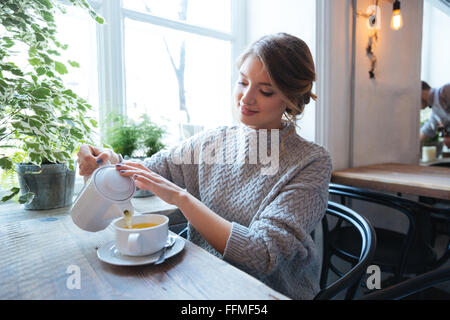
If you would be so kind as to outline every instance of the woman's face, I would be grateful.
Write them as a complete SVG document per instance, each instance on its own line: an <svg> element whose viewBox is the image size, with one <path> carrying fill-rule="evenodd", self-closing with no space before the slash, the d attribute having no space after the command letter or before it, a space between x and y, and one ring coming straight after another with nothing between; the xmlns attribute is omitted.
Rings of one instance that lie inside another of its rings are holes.
<svg viewBox="0 0 450 320"><path fill-rule="evenodd" d="M248 127L255 129L274 129L281 128L281 119L287 105L283 102L281 92L273 86L266 71L265 71L261 62L257 57L250 55L243 63L239 71L239 78L234 91L236 106L239 113L239 120Z"/></svg>

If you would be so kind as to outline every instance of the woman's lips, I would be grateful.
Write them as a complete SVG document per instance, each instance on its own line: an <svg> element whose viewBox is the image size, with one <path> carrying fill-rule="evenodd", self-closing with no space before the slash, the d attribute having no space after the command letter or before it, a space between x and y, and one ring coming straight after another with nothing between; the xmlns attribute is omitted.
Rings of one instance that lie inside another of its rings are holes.
<svg viewBox="0 0 450 320"><path fill-rule="evenodd" d="M247 107L242 107L240 108L241 114L242 114L246 116L251 116L259 112L256 111L253 111L246 108Z"/></svg>

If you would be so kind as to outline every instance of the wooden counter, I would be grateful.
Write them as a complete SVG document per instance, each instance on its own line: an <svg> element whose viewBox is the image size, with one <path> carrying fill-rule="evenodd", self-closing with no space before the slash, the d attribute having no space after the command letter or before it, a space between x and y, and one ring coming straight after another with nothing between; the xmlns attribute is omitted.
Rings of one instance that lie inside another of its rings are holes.
<svg viewBox="0 0 450 320"><path fill-rule="evenodd" d="M441 199L450 200L450 168L396 163L386 163L357 167L348 169L333 171L331 181L334 183L394 193L402 193L414 195L431 197Z"/></svg>

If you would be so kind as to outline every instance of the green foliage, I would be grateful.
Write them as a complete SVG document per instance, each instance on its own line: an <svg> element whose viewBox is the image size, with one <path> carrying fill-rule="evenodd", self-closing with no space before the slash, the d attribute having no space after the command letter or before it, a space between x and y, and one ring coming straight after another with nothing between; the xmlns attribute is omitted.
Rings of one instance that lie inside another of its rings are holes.
<svg viewBox="0 0 450 320"><path fill-rule="evenodd" d="M81 143L90 143L91 127L96 126L96 121L86 116L91 107L84 99L65 87L60 76L69 72L64 61L60 61L61 51L68 48L55 37L57 29L54 18L57 9L64 13L64 7L55 0L0 0L0 147L0 169L8 171L15 170L14 164L21 162L28 162L38 165L45 163L65 163L73 171L75 167L74 153ZM97 22L103 23L103 19L92 10L86 0L69 0L72 4L86 9ZM0 199L4 202L18 193L17 186L12 186L9 194ZM28 55L25 62L17 62L18 53L25 51ZM75 61L67 61L71 67L79 67ZM28 201L29 197L22 197L21 201Z"/></svg>
<svg viewBox="0 0 450 320"><path fill-rule="evenodd" d="M107 130L107 135L106 142L113 148L114 152L130 157L137 156L137 151L141 151L145 156L149 157L156 153L165 147L161 140L166 130L153 123L147 115L141 116L141 122L137 124L126 116L120 115L112 115L108 118L111 124Z"/></svg>
<svg viewBox="0 0 450 320"><path fill-rule="evenodd" d="M110 115L108 121L111 124L107 130L107 136L106 140L108 144L112 147L115 152L123 155L121 156L127 156L131 157L134 152L138 147L138 140L140 136L139 127L125 116L121 115Z"/></svg>
<svg viewBox="0 0 450 320"><path fill-rule="evenodd" d="M160 141L165 133L165 129L160 127L151 121L147 115L141 116L142 121L139 125L141 136L141 146L144 152L145 156L150 157L164 148L166 146Z"/></svg>

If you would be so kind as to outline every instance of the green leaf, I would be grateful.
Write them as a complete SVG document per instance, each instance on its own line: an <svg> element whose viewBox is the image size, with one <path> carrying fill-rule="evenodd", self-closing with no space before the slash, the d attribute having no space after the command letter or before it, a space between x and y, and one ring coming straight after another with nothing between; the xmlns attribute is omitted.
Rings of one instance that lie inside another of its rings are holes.
<svg viewBox="0 0 450 320"><path fill-rule="evenodd" d="M42 42L46 40L46 39L43 35L39 33L35 33L36 40L39 42Z"/></svg>
<svg viewBox="0 0 450 320"><path fill-rule="evenodd" d="M0 168L5 169L3 170L8 170L12 168L13 164L13 163L10 158L6 157L2 157L1 159L0 157Z"/></svg>
<svg viewBox="0 0 450 320"><path fill-rule="evenodd" d="M11 73L17 76L24 76L23 72L19 69L13 68L15 69L11 69Z"/></svg>
<svg viewBox="0 0 450 320"><path fill-rule="evenodd" d="M46 71L46 68L42 67L38 67L36 70L36 73L40 76L46 73L47 69Z"/></svg>
<svg viewBox="0 0 450 320"><path fill-rule="evenodd" d="M49 2L51 1L45 0L36 0L43 5L48 9L52 9L53 7L53 5Z"/></svg>
<svg viewBox="0 0 450 320"><path fill-rule="evenodd" d="M55 62L55 69L59 74L64 75L62 74L67 74L68 72L67 68L66 67L63 63L56 61Z"/></svg>
<svg viewBox="0 0 450 320"><path fill-rule="evenodd" d="M6 195L6 196L3 197L0 201L4 202L9 200L19 193L20 189L21 188L15 187L11 188L10 191L11 193Z"/></svg>
<svg viewBox="0 0 450 320"><path fill-rule="evenodd" d="M38 143L27 141L25 141L26 146L30 149L33 149L35 151L39 151L40 149L40 147Z"/></svg>
<svg viewBox="0 0 450 320"><path fill-rule="evenodd" d="M9 48L13 46L14 45L14 41L13 41L8 37L4 36L6 37L1 38L5 41L5 44L3 44L4 47Z"/></svg>
<svg viewBox="0 0 450 320"><path fill-rule="evenodd" d="M77 98L76 94L75 94L72 90L68 89L61 92L65 95L67 95L73 98Z"/></svg>
<svg viewBox="0 0 450 320"><path fill-rule="evenodd" d="M19 197L18 202L22 204L27 204L31 203L35 196L35 194L31 192L27 192L29 193L24 194Z"/></svg>
<svg viewBox="0 0 450 320"><path fill-rule="evenodd" d="M80 64L78 62L69 60L68 63L73 67L79 68L80 66Z"/></svg>
<svg viewBox="0 0 450 320"><path fill-rule="evenodd" d="M100 17L101 16L96 16L95 19L96 22L100 24L104 24L104 18Z"/></svg>
<svg viewBox="0 0 450 320"><path fill-rule="evenodd" d="M41 14L45 21L50 22L54 22L54 18L51 12L47 11L41 11Z"/></svg>
<svg viewBox="0 0 450 320"><path fill-rule="evenodd" d="M42 63L43 62L39 59L37 58L33 58L28 60L29 62L32 66L41 65Z"/></svg>
<svg viewBox="0 0 450 320"><path fill-rule="evenodd" d="M98 124L98 122L94 119L89 119L89 121L93 127L97 128Z"/></svg>
<svg viewBox="0 0 450 320"><path fill-rule="evenodd" d="M33 90L31 93L33 96L39 99L46 99L50 94L50 90L48 88L40 87L40 88Z"/></svg>
<svg viewBox="0 0 450 320"><path fill-rule="evenodd" d="M70 133L74 136L79 139L83 139L83 135L79 130L75 128L71 128L70 131Z"/></svg>
<svg viewBox="0 0 450 320"><path fill-rule="evenodd" d="M12 122L11 123L12 127L19 130L26 130L26 127L23 126L28 124L24 123L26 122L20 121L14 121Z"/></svg>
<svg viewBox="0 0 450 320"><path fill-rule="evenodd" d="M31 107L36 114L40 116L46 116L51 112L48 109L42 106L38 105L34 104L36 105L32 105Z"/></svg>
<svg viewBox="0 0 450 320"><path fill-rule="evenodd" d="M41 119L38 117L34 116L30 116L29 120L30 126L37 127L39 130L43 124L42 119Z"/></svg>
<svg viewBox="0 0 450 320"><path fill-rule="evenodd" d="M34 152L30 152L29 156L32 163L37 165L41 164L42 160L42 158L40 154Z"/></svg>

